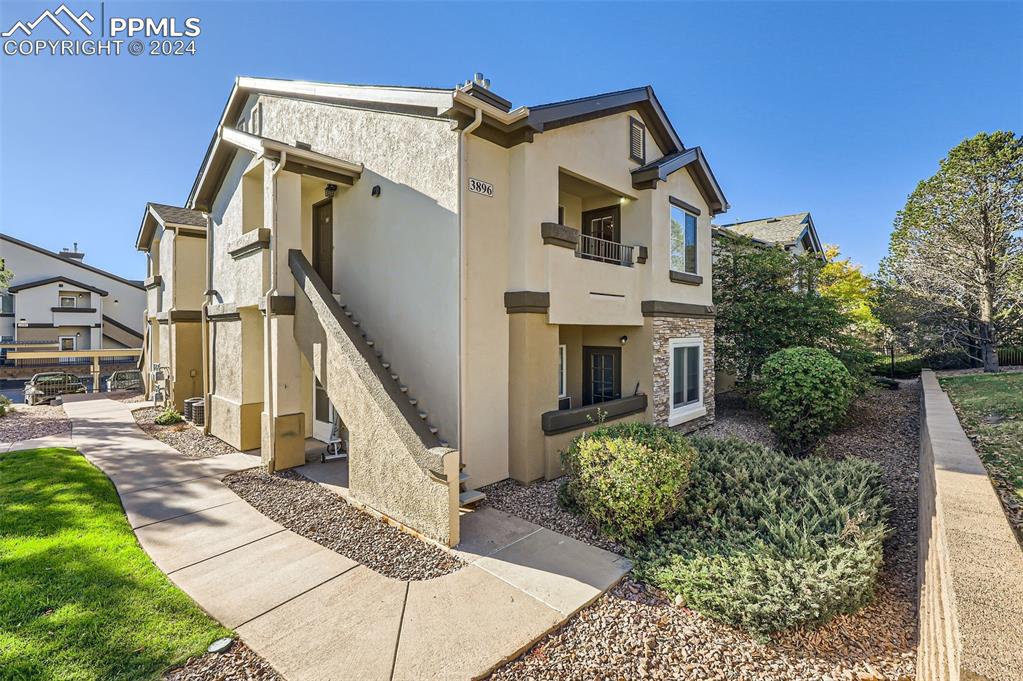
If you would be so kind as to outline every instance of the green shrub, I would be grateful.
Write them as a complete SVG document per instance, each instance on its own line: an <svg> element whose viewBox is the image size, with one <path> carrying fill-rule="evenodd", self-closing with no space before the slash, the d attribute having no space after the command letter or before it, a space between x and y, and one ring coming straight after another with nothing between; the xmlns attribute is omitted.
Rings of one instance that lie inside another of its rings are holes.
<svg viewBox="0 0 1023 681"><path fill-rule="evenodd" d="M172 407L168 407L154 418L155 423L159 425L170 425L179 423L183 421L183 416Z"/></svg>
<svg viewBox="0 0 1023 681"><path fill-rule="evenodd" d="M734 439L691 438L698 453L684 497L675 517L631 549L637 577L681 597L686 606L714 619L745 630L763 639L770 632L796 626L819 624L839 614L853 612L871 600L882 561L882 544L887 531L880 467L865 460L796 459L760 446Z"/></svg>
<svg viewBox="0 0 1023 681"><path fill-rule="evenodd" d="M13 402L6 396L0 395L0 418L6 415L8 409Z"/></svg>
<svg viewBox="0 0 1023 681"><path fill-rule="evenodd" d="M894 366L894 373L890 355L875 355L871 365L871 373L878 376L891 377L903 379L917 378L920 374L922 361L920 355L896 355Z"/></svg>
<svg viewBox="0 0 1023 681"><path fill-rule="evenodd" d="M561 497L562 503L569 506L575 504L587 516L597 523L605 534L614 539L627 539L650 531L661 521L672 515L680 502L696 452L682 435L672 430L638 423L602 426L576 439L561 458L570 478Z"/></svg>
<svg viewBox="0 0 1023 681"><path fill-rule="evenodd" d="M823 349L796 347L786 349L773 354L764 363L761 375L761 390L757 401L767 415L769 423L783 448L793 454L802 455L808 452L843 419L854 396L855 381L841 362Z"/></svg>

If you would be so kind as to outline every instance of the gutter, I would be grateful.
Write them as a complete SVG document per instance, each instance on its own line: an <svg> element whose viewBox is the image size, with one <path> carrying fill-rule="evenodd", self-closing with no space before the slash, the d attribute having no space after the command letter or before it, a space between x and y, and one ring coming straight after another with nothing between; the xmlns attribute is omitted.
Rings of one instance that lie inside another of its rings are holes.
<svg viewBox="0 0 1023 681"><path fill-rule="evenodd" d="M208 309L214 292L212 285L212 260L213 256L212 215L206 212L207 233L206 244L206 287L204 293L204 300L201 310L201 327L203 359L202 357L204 410L203 428L204 434L210 435L210 426L211 400L213 392L213 387L211 383L212 372L211 363L212 359L211 338L209 329Z"/></svg>
<svg viewBox="0 0 1023 681"><path fill-rule="evenodd" d="M274 393L275 389L273 368L272 335L272 311L271 300L277 293L277 257L278 223L277 214L278 206L277 177L287 162L287 150L282 150L279 158L271 173L272 191L272 209L273 221L269 252L271 260L270 275L270 286L264 297L265 305L264 334L264 378L266 389L264 400L268 416L267 429L268 439L267 448L271 455L266 463L269 474L275 472L276 453L275 449L276 427L274 413Z"/></svg>
<svg viewBox="0 0 1023 681"><path fill-rule="evenodd" d="M463 407L465 399L465 372L463 371L465 339L466 332L465 323L465 281L466 277L465 242L466 185L468 177L467 166L467 152L466 143L469 135L483 123L483 110L480 105L474 103L475 109L474 120L460 132L458 142L458 160L459 164L458 185L459 215L458 219L459 239L459 328L457 372L459 393L457 430L459 454L460 460L463 447Z"/></svg>

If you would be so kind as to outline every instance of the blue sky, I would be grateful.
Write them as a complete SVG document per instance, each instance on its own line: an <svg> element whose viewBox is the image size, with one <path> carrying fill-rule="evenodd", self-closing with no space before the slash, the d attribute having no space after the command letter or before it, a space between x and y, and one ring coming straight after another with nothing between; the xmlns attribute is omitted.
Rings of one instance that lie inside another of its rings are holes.
<svg viewBox="0 0 1023 681"><path fill-rule="evenodd" d="M811 210L824 241L836 243L870 272L885 253L892 219L918 181L931 174L950 147L981 130L1023 129L1023 3L673 3L669 4L481 3L105 3L105 16L199 16L203 25L195 56L0 57L0 230L54 250L78 240L88 262L131 277L143 277L143 258L132 248L145 201L181 204L187 195L234 78L238 74L338 82L449 86L482 70L492 81L494 90L517 104L536 104L651 83L687 146L702 145L732 206L724 222ZM1 30L57 4L5 2L0 5ZM72 10L100 13L100 3L67 1Z"/></svg>

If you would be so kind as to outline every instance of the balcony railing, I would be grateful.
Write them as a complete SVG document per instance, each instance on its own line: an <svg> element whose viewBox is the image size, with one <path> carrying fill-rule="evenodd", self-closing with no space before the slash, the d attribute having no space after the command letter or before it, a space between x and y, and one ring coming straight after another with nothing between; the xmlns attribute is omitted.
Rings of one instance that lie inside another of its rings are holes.
<svg viewBox="0 0 1023 681"><path fill-rule="evenodd" d="M628 267L633 266L633 246L626 245L616 242L580 234L576 251L577 257L605 262Z"/></svg>

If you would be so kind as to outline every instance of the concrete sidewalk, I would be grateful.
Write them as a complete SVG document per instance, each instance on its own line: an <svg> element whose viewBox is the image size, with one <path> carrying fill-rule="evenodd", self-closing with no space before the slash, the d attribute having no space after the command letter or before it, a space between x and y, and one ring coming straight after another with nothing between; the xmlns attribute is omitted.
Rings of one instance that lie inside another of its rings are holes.
<svg viewBox="0 0 1023 681"><path fill-rule="evenodd" d="M388 578L296 534L261 515L220 482L226 474L259 464L251 455L233 454L207 459L189 459L138 429L127 405L110 399L67 403L64 408L72 420L74 445L113 480L140 544L175 583L291 681L310 679L464 679L477 677L518 654L618 581L630 567L627 560L490 508L463 516L459 553L470 565L436 580L407 582Z"/></svg>

